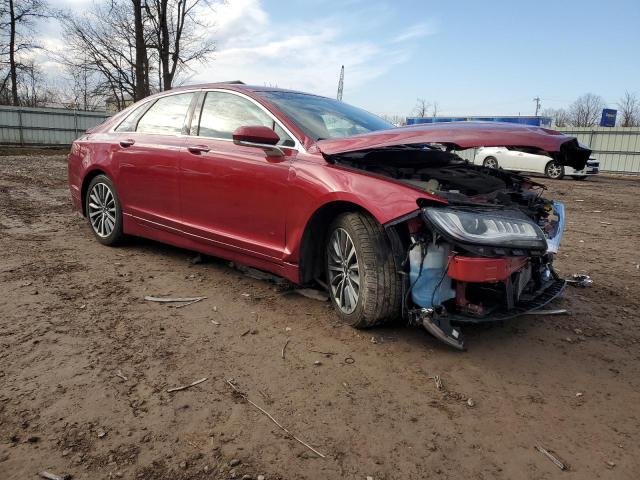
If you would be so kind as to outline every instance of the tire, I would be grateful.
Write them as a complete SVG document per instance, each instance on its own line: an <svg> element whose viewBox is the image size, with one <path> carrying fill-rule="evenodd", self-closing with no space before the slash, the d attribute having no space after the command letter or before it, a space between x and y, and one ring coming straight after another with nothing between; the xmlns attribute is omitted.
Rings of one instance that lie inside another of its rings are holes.
<svg viewBox="0 0 640 480"><path fill-rule="evenodd" d="M582 176L573 176L571 177L575 180L579 180L580 181L584 180L589 176L585 175L580 175Z"/></svg>
<svg viewBox="0 0 640 480"><path fill-rule="evenodd" d="M483 162L483 166L487 168L491 168L495 169L499 168L499 164L496 158L492 156L490 156L485 158Z"/></svg>
<svg viewBox="0 0 640 480"><path fill-rule="evenodd" d="M546 165L545 170L545 175L549 178L558 180L564 178L564 166L560 165L556 161L551 161Z"/></svg>
<svg viewBox="0 0 640 480"><path fill-rule="evenodd" d="M90 228L97 240L104 245L115 246L122 242L124 237L121 206L119 200L114 184L107 176L101 174L93 178L88 186L85 201L85 211Z"/></svg>
<svg viewBox="0 0 640 480"><path fill-rule="evenodd" d="M325 266L330 299L338 315L346 324L359 329L373 327L401 315L402 285L390 243L382 226L371 217L361 213L344 213L337 217L329 228L325 243ZM350 288L356 299L349 295ZM343 281L348 277L347 284ZM351 255L351 248L355 249ZM338 248L335 241L339 242Z"/></svg>

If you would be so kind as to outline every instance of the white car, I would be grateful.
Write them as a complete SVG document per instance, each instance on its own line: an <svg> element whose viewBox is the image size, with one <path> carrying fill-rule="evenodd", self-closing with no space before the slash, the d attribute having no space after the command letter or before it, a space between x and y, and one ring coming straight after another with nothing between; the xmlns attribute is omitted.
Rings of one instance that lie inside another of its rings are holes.
<svg viewBox="0 0 640 480"><path fill-rule="evenodd" d="M564 176L570 176L575 179L582 180L599 172L599 162L594 159L588 159L586 167L582 170L578 171L568 166L564 166L560 165L548 156L523 152L502 147L481 147L477 149L472 163L490 168L501 168L512 171L519 172L530 172L543 174L552 179L560 179Z"/></svg>

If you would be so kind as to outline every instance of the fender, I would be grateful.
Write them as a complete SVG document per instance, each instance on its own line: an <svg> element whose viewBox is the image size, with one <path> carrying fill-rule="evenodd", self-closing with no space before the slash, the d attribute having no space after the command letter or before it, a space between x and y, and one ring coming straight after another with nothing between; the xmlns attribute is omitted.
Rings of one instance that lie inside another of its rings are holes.
<svg viewBox="0 0 640 480"><path fill-rule="evenodd" d="M447 204L445 200L400 183L363 172L317 161L316 158L306 159L300 157L292 164L292 172L289 179L290 185L289 191L290 205L286 213L286 243L283 260L290 263L298 263L302 237L313 215L324 206L337 202L347 202L369 213L382 225L415 211L418 207L418 200L426 199Z"/></svg>

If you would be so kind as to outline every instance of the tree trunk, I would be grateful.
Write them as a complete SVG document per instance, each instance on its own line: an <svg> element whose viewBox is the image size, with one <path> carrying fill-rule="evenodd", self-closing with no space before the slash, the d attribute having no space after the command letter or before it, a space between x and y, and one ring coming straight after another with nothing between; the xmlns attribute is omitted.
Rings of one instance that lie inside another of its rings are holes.
<svg viewBox="0 0 640 480"><path fill-rule="evenodd" d="M135 51L135 57L136 61L135 68L135 82L134 101L138 101L149 95L149 84L147 74L147 56L142 13L142 0L132 0L134 12Z"/></svg>
<svg viewBox="0 0 640 480"><path fill-rule="evenodd" d="M10 19L10 34L9 55L11 86L12 105L17 106L19 105L17 77L17 68L15 58L15 48L16 26L16 22L14 6L14 0L9 0Z"/></svg>
<svg viewBox="0 0 640 480"><path fill-rule="evenodd" d="M168 0L160 0L159 22L161 29L161 34L160 55L162 66L162 76L163 90L170 90L172 87L172 74L170 66L170 43L171 41L167 21L167 16Z"/></svg>

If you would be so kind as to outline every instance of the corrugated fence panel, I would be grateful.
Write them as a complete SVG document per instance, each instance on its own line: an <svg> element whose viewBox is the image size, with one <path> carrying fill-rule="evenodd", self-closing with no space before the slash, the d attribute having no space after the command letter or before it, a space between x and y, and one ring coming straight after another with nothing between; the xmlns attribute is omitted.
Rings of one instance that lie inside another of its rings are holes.
<svg viewBox="0 0 640 480"><path fill-rule="evenodd" d="M69 145L88 129L101 123L111 115L103 112L76 111L72 110L55 108L36 108L5 106L0 106L0 144L44 145L48 146L55 145Z"/></svg>
<svg viewBox="0 0 640 480"><path fill-rule="evenodd" d="M575 137L581 142L589 146L593 151L593 157L599 160L601 171L640 174L640 127L564 127L555 129Z"/></svg>

